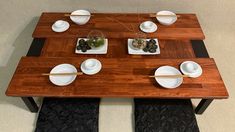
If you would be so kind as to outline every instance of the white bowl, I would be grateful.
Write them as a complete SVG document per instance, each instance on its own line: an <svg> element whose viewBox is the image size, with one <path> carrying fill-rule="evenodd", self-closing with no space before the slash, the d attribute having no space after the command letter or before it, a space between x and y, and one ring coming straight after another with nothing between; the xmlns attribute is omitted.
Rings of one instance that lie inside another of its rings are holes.
<svg viewBox="0 0 235 132"><path fill-rule="evenodd" d="M101 70L102 66L101 62L99 60L95 59L88 59L84 61L83 61L81 65L81 71L85 74L89 75L93 75L97 73Z"/></svg>
<svg viewBox="0 0 235 132"><path fill-rule="evenodd" d="M52 83L58 86L65 86L70 84L75 80L77 75L70 75L56 76L50 75L49 78ZM56 66L51 70L50 74L51 73L76 73L77 71L77 70L73 65L69 64L61 64Z"/></svg>
<svg viewBox="0 0 235 132"><path fill-rule="evenodd" d="M87 23L89 21L90 17L91 16L70 16L70 19L75 23L79 25L83 25ZM91 15L89 11L85 10L77 10L75 11L74 11L70 14L73 15Z"/></svg>
<svg viewBox="0 0 235 132"><path fill-rule="evenodd" d="M160 78L156 77L155 79L162 87L172 89L177 87L181 85L183 81L183 78L182 77L176 78ZM177 75L182 73L177 69L171 66L163 66L159 67L155 72L155 75Z"/></svg>
<svg viewBox="0 0 235 132"><path fill-rule="evenodd" d="M151 21L146 21L142 23L143 28L147 29L151 29L153 27L154 23Z"/></svg>
<svg viewBox="0 0 235 132"><path fill-rule="evenodd" d="M159 22L160 24L165 25L170 25L176 22L177 18L176 14L170 11L160 11L156 14L159 15L173 15L176 17L168 16L170 17L163 16L165 17L161 16L157 16L156 18Z"/></svg>
<svg viewBox="0 0 235 132"><path fill-rule="evenodd" d="M52 26L52 30L55 32L63 32L69 29L70 25L67 21L59 20L57 20Z"/></svg>
<svg viewBox="0 0 235 132"><path fill-rule="evenodd" d="M87 61L86 59L84 63L85 69L89 70L93 70L97 68L98 64L99 63L95 60L97 59L87 59Z"/></svg>
<svg viewBox="0 0 235 132"><path fill-rule="evenodd" d="M181 70L183 74L188 75L193 78L196 78L202 75L202 70L201 66L197 63L193 61L184 61L182 64L181 62L180 69Z"/></svg>
<svg viewBox="0 0 235 132"><path fill-rule="evenodd" d="M141 31L142 31L146 33L152 33L156 31L157 31L157 25L151 21L146 21L140 24L140 26Z"/></svg>
<svg viewBox="0 0 235 132"><path fill-rule="evenodd" d="M62 20L57 20L54 24L55 27L58 28L63 28L65 26L66 22Z"/></svg>

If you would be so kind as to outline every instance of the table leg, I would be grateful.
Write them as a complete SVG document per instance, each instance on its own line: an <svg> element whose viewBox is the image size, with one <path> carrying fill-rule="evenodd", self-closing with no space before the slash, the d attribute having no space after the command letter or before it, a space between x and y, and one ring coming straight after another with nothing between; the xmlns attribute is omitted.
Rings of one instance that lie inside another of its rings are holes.
<svg viewBox="0 0 235 132"><path fill-rule="evenodd" d="M44 45L45 39L38 38L34 38L33 42L32 42L28 52L26 56L40 56L41 52L42 49ZM35 113L38 112L38 108L39 109L37 105L32 97L22 97L22 99L30 111Z"/></svg>
<svg viewBox="0 0 235 132"><path fill-rule="evenodd" d="M194 49L194 53L196 57L197 58L209 58L209 55L205 46L204 42L201 40L191 40L193 51Z"/></svg>
<svg viewBox="0 0 235 132"><path fill-rule="evenodd" d="M198 114L202 114L207 108L213 100L214 99L202 99L198 105L195 109L195 113Z"/></svg>
<svg viewBox="0 0 235 132"><path fill-rule="evenodd" d="M38 108L39 109L37 105L32 97L21 97L24 102L30 111L35 113L38 112Z"/></svg>

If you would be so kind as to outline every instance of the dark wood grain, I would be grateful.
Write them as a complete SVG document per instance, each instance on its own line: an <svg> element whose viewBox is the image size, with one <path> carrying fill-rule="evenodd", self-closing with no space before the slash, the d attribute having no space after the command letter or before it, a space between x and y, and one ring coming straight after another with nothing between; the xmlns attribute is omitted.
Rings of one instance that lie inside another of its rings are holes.
<svg viewBox="0 0 235 132"><path fill-rule="evenodd" d="M227 98L228 94L217 68L213 59L189 59L199 63L203 69L203 74L198 78L185 78L183 84L179 87L175 89L164 89L157 84L153 78L148 78L147 75L153 75L155 69L160 66L167 65L173 66L179 69L179 64L188 59L154 59L142 58L144 59L134 58L130 59L126 58L97 58L102 62L103 68L98 74L91 76L86 75L78 76L72 84L64 87L59 87L52 84L46 76L40 76L41 73L49 72L55 66L62 63L71 63L79 69L80 63L89 57L72 57L68 58L56 57L49 58L45 57L23 57L20 62L6 92L6 95L11 96L32 96L55 97L127 97L150 98L222 98Z"/></svg>
<svg viewBox="0 0 235 132"><path fill-rule="evenodd" d="M167 26L160 25L155 18L150 18L148 14L137 14L131 13L127 14L113 13L93 13L94 15L87 24L81 26L77 25L71 21L69 17L64 16L65 13L42 13L42 14L33 34L33 38L40 38L59 37L63 36L64 38L67 37L87 37L88 33L92 30L98 30L102 31L107 38L131 38L135 37L137 32L140 32L139 26L141 22L148 20L155 22L158 26L157 32L149 34L146 34L146 37L156 37L160 39L190 39L201 40L205 38L205 37L199 23L195 14L179 14L180 16L177 21L173 25ZM60 33L53 32L51 28L52 24L57 20L67 20L70 24L70 28L66 32Z"/></svg>
<svg viewBox="0 0 235 132"><path fill-rule="evenodd" d="M159 42L161 54L157 55L130 55L128 54L127 43L127 39L108 39L108 53L104 55L88 55L76 54L75 51L76 44L77 40L77 38L66 38L68 39L62 38L49 38L45 41L45 45L41 53L42 58L43 57L92 57L113 58L157 58L161 59L166 58L195 58L194 52L190 41L188 40L159 40Z"/></svg>

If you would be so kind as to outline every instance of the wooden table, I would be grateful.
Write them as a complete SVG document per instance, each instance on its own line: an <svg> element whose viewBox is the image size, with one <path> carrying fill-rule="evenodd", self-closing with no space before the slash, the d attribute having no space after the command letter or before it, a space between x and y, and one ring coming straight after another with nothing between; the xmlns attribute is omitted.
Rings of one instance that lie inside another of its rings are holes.
<svg viewBox="0 0 235 132"><path fill-rule="evenodd" d="M49 81L48 76L42 76L41 73L49 73L52 68L59 64L65 63L69 63L73 65L78 69L83 61L90 57L80 57L82 58L74 57L67 58L61 57L23 57L19 63L8 90L7 91L7 95L12 96L22 96L53 97L104 97L109 97L154 98L175 98L179 99L186 98L226 98L228 95L223 82L213 59L203 58L190 59L200 64L203 70L203 74L197 78L184 78L184 81L182 85L175 89L167 89L163 88L157 84L154 78L150 78L147 76L153 75L156 69L157 68L164 65L169 65L178 68L181 63L189 59L152 59L145 58L141 59L119 58L101 58L97 57L102 63L102 69L98 74L90 76L91 75L85 75L77 76L77 79L70 85L62 87L55 86Z"/></svg>
<svg viewBox="0 0 235 132"><path fill-rule="evenodd" d="M42 14L33 34L33 38L42 38L59 37L63 36L63 38L68 38L87 37L88 33L92 30L98 30L102 31L107 38L131 38L136 37L136 32L140 32L139 26L141 22L148 20L158 23L158 31L150 34L145 34L148 38L152 37L160 39L180 39L201 40L205 38L205 37L195 14L178 14L182 16L180 16L174 25L168 26L163 26L159 24L155 18L150 18L148 14L137 14L131 13L127 14L109 13L110 14L104 13L93 13L94 15L87 24L80 26L72 22L69 18L64 16L64 13L42 13ZM70 29L63 33L56 33L52 31L51 26L58 19L68 21L70 24Z"/></svg>
<svg viewBox="0 0 235 132"><path fill-rule="evenodd" d="M148 14L95 14L86 25L79 26L71 22L68 18L63 16L64 13L43 13L37 25L33 34L34 39L27 56L41 56L39 57L23 57L20 62L6 92L6 95L22 97L23 100L32 112L36 112L38 108L32 97L38 96L41 97L118 97L141 98L156 98L185 99L198 98L202 100L196 108L196 113L201 114L206 109L213 99L223 99L228 98L228 93L226 89L213 59L210 59L202 40L205 38L195 14L181 14L176 23L170 26L163 26L157 23L155 19L148 17ZM102 61L103 68L99 74L92 76L85 75L77 77L76 81L70 85L62 88L58 88L49 82L48 78L39 74L43 72L49 72L55 65L63 63L70 63L74 65L79 69L80 63L88 58L96 58ZM183 84L178 88L169 90L161 87L155 82L153 78L148 78L147 75L152 75L157 67L164 65L170 65L178 68L180 63L186 60L192 60L197 62L203 66L203 75L197 79L185 78ZM161 54L152 56L134 55L129 55L127 51L127 38L135 37L135 33L139 31L139 23L146 20L152 20L158 24L158 32L145 35L149 38L158 38L161 50ZM108 39L109 43L108 48L108 53L105 55L82 55L74 53L76 42L78 37L86 37L89 31L97 29L103 32ZM51 30L51 26L57 19L62 19L68 21L71 25L69 30L63 33L55 33Z"/></svg>

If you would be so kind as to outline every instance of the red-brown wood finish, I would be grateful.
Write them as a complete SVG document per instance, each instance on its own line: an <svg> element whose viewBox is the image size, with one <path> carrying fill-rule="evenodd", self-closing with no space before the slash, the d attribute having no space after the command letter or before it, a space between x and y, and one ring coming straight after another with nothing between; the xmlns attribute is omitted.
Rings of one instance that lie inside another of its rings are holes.
<svg viewBox="0 0 235 132"><path fill-rule="evenodd" d="M48 76L41 76L40 73L48 73L55 66L62 63L71 63L79 69L81 62L88 58L86 57L71 57L67 58L59 57L54 57L50 58L44 57L23 57L18 66L7 90L5 95L12 96L32 96L55 97L130 97L153 98L215 98L220 99L229 97L226 89L213 59L189 59L201 64L204 73L198 78L184 78L183 84L179 87L175 89L166 89L159 86L153 78L147 77L154 74L155 69L161 66L168 65L179 68L180 63L188 59L157 59L145 58L139 59L131 58L133 59L125 58L98 58L102 63L102 70L97 74L92 76L86 75L78 76L74 82L67 86L61 87L53 85L49 80Z"/></svg>
<svg viewBox="0 0 235 132"><path fill-rule="evenodd" d="M113 13L92 13L93 15L88 23L84 25L78 25L72 22L69 17L64 16L65 13L49 13L47 12L42 14L37 25L33 34L33 38L41 38L58 37L69 38L74 37L72 38L81 37L87 37L88 33L93 30L98 30L102 31L107 38L131 38L136 37L136 33L140 31L139 26L141 22L148 20L155 22L158 26L158 30L154 33L146 34L145 33L146 37L151 38L156 37L160 39L187 39L203 40L205 37L199 23L195 14L179 14L180 16L177 21L173 25L167 26L162 25L157 22L156 18L150 18L148 14L137 14L131 13L127 14ZM70 28L66 31L62 33L57 33L52 31L51 26L57 20L67 20L70 24Z"/></svg>
<svg viewBox="0 0 235 132"><path fill-rule="evenodd" d="M128 54L127 43L127 39L108 39L108 50L107 54L103 55L88 55L76 54L75 51L77 40L77 38L50 38L46 39L44 47L41 53L41 57L86 57L84 56L91 57L114 58L157 58L161 59L166 58L170 59L177 58L195 58L194 52L192 48L191 42L188 40L159 40L159 42L161 54L157 55L130 55Z"/></svg>

